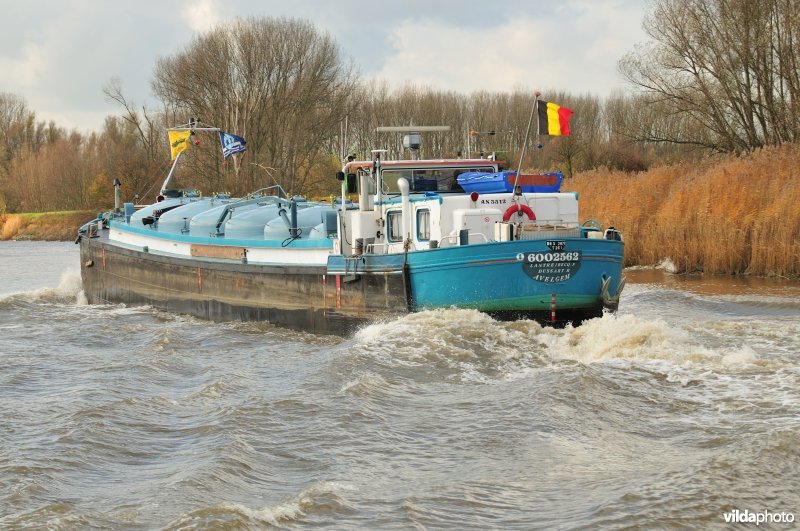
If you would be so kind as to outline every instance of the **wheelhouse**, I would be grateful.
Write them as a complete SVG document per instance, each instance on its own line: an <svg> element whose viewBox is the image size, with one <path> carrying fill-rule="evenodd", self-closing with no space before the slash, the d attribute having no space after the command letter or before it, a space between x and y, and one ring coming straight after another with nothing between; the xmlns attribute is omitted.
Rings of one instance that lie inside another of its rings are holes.
<svg viewBox="0 0 800 531"><path fill-rule="evenodd" d="M444 159L437 161L381 161L378 170L383 184L381 192L385 194L397 194L401 193L396 183L399 178L404 178L408 181L411 193L437 192L442 193L454 192L463 194L464 191L457 181L458 175L468 172L493 172L502 171L504 162L490 159ZM370 176L371 170L376 169L373 162L365 161L355 161L345 165L345 171L351 183L359 183L361 175ZM367 179L368 193L376 194L376 183Z"/></svg>

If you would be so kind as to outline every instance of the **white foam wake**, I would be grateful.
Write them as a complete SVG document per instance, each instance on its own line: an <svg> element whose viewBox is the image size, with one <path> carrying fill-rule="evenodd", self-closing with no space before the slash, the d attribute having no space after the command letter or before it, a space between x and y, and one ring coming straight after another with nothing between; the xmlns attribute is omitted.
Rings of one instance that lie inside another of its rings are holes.
<svg viewBox="0 0 800 531"><path fill-rule="evenodd" d="M689 363L733 366L754 363L758 357L756 351L744 342L733 348L711 344L687 327L674 325L660 319L651 319L630 315L608 314L602 317L585 321L581 326L558 329L543 327L532 321L499 322L477 311L452 309L422 312L405 316L391 322L368 326L355 336L355 347L371 353L387 355L397 364L429 362L436 359L467 360L491 358L497 361L521 359L560 361L572 360L587 364L617 360L646 361L659 361L680 365Z"/></svg>
<svg viewBox="0 0 800 531"><path fill-rule="evenodd" d="M59 283L56 287L45 287L34 290L8 294L0 296L0 303L17 301L28 302L35 302L40 301L58 303L70 303L80 305L86 305L88 302L82 287L82 283L80 272L76 269L67 269L62 274Z"/></svg>

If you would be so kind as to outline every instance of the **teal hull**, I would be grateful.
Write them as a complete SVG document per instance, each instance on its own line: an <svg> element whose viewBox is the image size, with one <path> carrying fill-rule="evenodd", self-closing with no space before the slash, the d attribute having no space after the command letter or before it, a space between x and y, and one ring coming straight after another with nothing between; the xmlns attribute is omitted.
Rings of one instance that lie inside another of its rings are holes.
<svg viewBox="0 0 800 531"><path fill-rule="evenodd" d="M472 308L491 313L502 312L538 312L584 310L595 313L601 312L604 307L613 308L623 284L622 267L624 245L621 241L572 238L549 243L559 250L553 251L546 240L526 240L430 250L408 254L408 262L413 311L445 307Z"/></svg>

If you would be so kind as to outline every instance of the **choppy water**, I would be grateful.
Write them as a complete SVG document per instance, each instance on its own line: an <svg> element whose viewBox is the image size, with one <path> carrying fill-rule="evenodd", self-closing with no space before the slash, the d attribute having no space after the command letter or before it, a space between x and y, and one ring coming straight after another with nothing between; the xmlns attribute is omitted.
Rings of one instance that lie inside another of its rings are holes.
<svg viewBox="0 0 800 531"><path fill-rule="evenodd" d="M70 243L6 243L0 248L0 528L302 528L476 528L521 529L725 527L724 511L800 511L800 284L776 280L686 280L651 271L633 271L618 314L596 319L577 329L552 330L530 322L500 323L472 310L426 312L367 327L348 340L303 334L252 323L215 324L143 308L86 305L80 290L77 247Z"/></svg>

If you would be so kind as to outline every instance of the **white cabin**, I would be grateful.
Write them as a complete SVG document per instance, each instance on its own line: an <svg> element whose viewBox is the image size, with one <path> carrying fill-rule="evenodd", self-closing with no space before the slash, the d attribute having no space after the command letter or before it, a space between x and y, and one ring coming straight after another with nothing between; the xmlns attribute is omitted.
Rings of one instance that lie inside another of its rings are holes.
<svg viewBox="0 0 800 531"><path fill-rule="evenodd" d="M443 160L353 161L344 166L343 186L358 184L359 208L341 209L343 221L339 226L337 247L346 255L357 255L364 252L381 254L420 250L438 247L544 237L578 235L578 201L575 193L524 193L516 196L512 193L466 193L457 183L457 175L467 172L499 172L503 163L490 159L441 159ZM516 205L525 206L533 212L535 219L517 213L505 214Z"/></svg>

